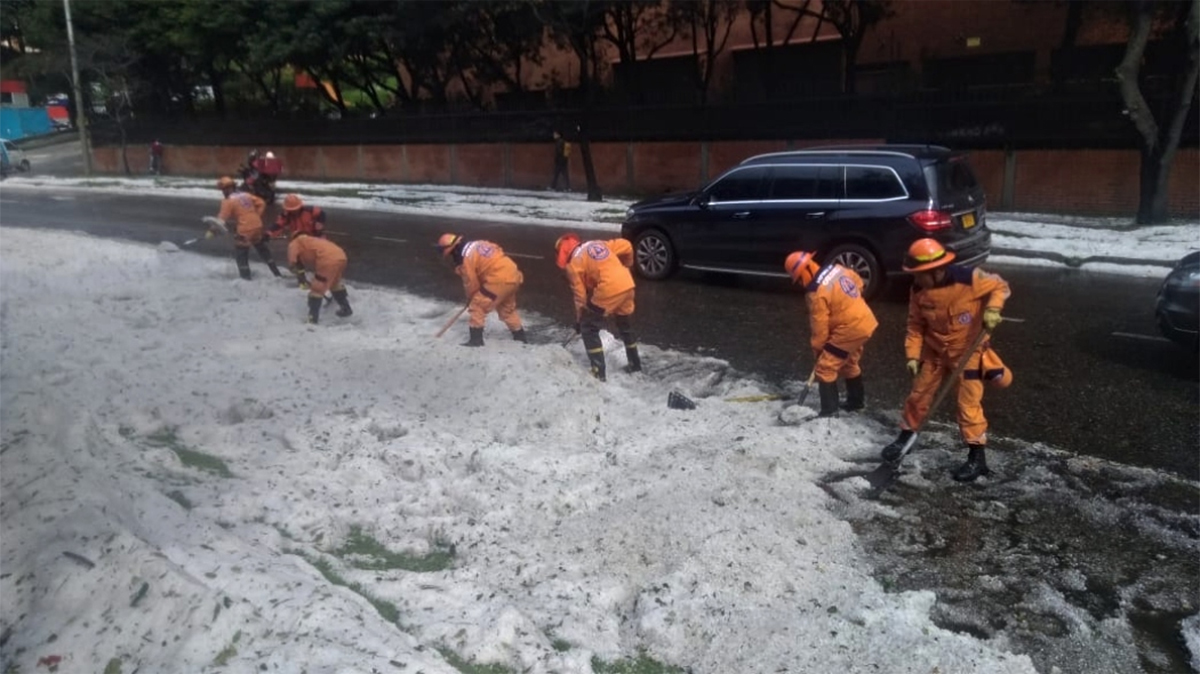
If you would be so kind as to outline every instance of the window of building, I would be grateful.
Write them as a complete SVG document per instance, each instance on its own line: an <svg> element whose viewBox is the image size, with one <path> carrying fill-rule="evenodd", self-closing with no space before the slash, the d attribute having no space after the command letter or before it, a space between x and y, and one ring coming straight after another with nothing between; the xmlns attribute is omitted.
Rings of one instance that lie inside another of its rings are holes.
<svg viewBox="0 0 1200 675"><path fill-rule="evenodd" d="M1036 52L1028 51L973 55L968 57L929 59L922 63L922 86L927 89L964 91L968 90L1034 84Z"/></svg>

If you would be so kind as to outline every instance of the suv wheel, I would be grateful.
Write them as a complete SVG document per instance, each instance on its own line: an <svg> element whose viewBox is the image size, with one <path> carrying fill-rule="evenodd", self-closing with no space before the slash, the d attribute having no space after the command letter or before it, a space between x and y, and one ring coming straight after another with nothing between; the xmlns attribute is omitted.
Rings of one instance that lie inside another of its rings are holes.
<svg viewBox="0 0 1200 675"><path fill-rule="evenodd" d="M877 257L869 249L857 244L842 244L832 249L825 258L824 264L832 262L854 271L862 278L864 285L864 296L868 298L873 297L881 290L884 281L880 263Z"/></svg>
<svg viewBox="0 0 1200 675"><path fill-rule="evenodd" d="M639 274L644 277L651 280L661 280L673 273L677 262L671 241L660 231L655 229L649 229L638 234L633 243L635 258L635 265Z"/></svg>

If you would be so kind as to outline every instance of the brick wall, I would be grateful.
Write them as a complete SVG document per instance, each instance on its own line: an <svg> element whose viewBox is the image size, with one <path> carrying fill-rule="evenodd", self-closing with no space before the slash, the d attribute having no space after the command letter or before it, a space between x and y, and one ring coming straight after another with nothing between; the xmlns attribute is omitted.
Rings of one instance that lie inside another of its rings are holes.
<svg viewBox="0 0 1200 675"><path fill-rule="evenodd" d="M285 164L283 188L288 178L301 179L399 182L546 189L552 176L552 146L548 144L413 145L316 147L306 146L272 148ZM1140 154L1134 150L1018 150L1009 157L1003 150L972 151L971 162L990 199L991 209L1104 216L1132 216L1137 210ZM596 143L590 147L600 186L609 193L644 195L694 189L748 156L814 145L811 141L730 141L726 142ZM245 159L247 149L230 147L166 146L163 160L168 175L230 175ZM1200 218L1200 149L1180 149L1173 163L1169 191L1169 211L1176 217ZM100 147L93 150L93 165L99 173L120 173L117 147ZM573 145L570 161L571 185L578 191L585 187L582 156L578 145ZM144 153L130 151L131 168L139 172ZM1013 165L1011 184L1005 185L1006 164ZM1001 202L1008 195L1012 203Z"/></svg>

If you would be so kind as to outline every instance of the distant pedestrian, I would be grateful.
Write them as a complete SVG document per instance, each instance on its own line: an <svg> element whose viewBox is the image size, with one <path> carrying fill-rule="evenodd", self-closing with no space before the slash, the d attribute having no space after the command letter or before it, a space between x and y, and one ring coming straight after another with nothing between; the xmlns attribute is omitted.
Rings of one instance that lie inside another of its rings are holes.
<svg viewBox="0 0 1200 675"><path fill-rule="evenodd" d="M559 190L559 178L562 177L563 181L563 191L570 191L569 166L569 159L571 148L570 143L565 140L559 131L555 130L553 133L554 145L554 170L550 190Z"/></svg>
<svg viewBox="0 0 1200 675"><path fill-rule="evenodd" d="M149 170L152 175L161 175L163 163L163 153L164 149L159 140L155 139L150 146L149 152L150 162Z"/></svg>

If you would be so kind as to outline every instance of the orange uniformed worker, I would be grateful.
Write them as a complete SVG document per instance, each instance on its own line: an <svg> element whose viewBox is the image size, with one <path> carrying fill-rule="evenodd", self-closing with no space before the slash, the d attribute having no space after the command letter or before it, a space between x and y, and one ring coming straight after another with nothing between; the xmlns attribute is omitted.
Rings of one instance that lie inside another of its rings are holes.
<svg viewBox="0 0 1200 675"><path fill-rule="evenodd" d="M253 246L262 260L266 263L276 277L282 276L272 257L271 252L266 243L261 216L265 208L265 202L257 196L244 192L237 191L236 182L230 177L221 177L217 184L224 196L217 218L223 222L236 221L236 232L234 236L235 258L240 276L244 279L250 279L251 275L248 261L249 249Z"/></svg>
<svg viewBox="0 0 1200 675"><path fill-rule="evenodd" d="M633 250L630 242L624 239L581 242L577 234L568 233L556 241L557 265L564 270L573 292L576 320L576 330L582 335L592 374L603 382L606 378L606 363L599 331L604 325L606 317L612 316L625 346L627 359L626 372L632 373L641 371L641 362L636 339L631 326L631 318L635 308L635 283L630 272L633 262Z"/></svg>
<svg viewBox="0 0 1200 675"><path fill-rule="evenodd" d="M282 211L268 233L271 237L293 236L301 233L316 237L324 237L326 216L324 211L319 207L314 205L305 205L302 199L296 194L287 194L284 199L282 205Z"/></svg>
<svg viewBox="0 0 1200 675"><path fill-rule="evenodd" d="M479 347L484 345L483 334L487 314L493 309L512 334L513 339L523 343L527 342L526 333L516 307L516 295L523 281L523 276L514 261L506 255L501 247L491 242L482 240L468 240L458 234L446 233L441 236L436 244L444 257L451 261L457 274L461 277L465 294L469 304L469 339L463 346Z"/></svg>
<svg viewBox="0 0 1200 675"><path fill-rule="evenodd" d="M348 300L348 294L343 282L343 277L348 261L346 254L343 249L329 240L305 234L298 234L291 239L288 248L288 264L292 271L303 281L306 270L314 272L308 296L309 323L318 324L323 297L327 291L332 291L332 296L339 306L335 314L339 317L348 317L353 313Z"/></svg>
<svg viewBox="0 0 1200 675"><path fill-rule="evenodd" d="M886 461L895 461L928 413L932 399L945 378L951 374L981 331L991 332L1001 321L1001 311L1010 294L1009 284L998 276L980 269L949 264L955 256L934 239L926 238L915 241L908 250L902 269L914 275L914 284L910 293L905 350L908 369L914 380L904 407L900 435L881 453ZM1004 388L1012 382L1012 375L992 349L989 340L985 340L977 352L971 355L957 384L957 420L961 435L968 447L968 460L951 474L956 481L971 481L989 473L986 463L987 422L981 404L985 382Z"/></svg>
<svg viewBox="0 0 1200 675"><path fill-rule="evenodd" d="M863 298L864 283L856 272L834 263L819 267L812 252L795 251L786 258L785 268L793 281L804 288L811 330L810 344L816 361L814 369L820 397L819 416L826 417L837 413L839 400L837 382L839 376L845 378L847 393L844 409L848 411L861 410L865 405L860 363L865 344L877 328L878 322Z"/></svg>

